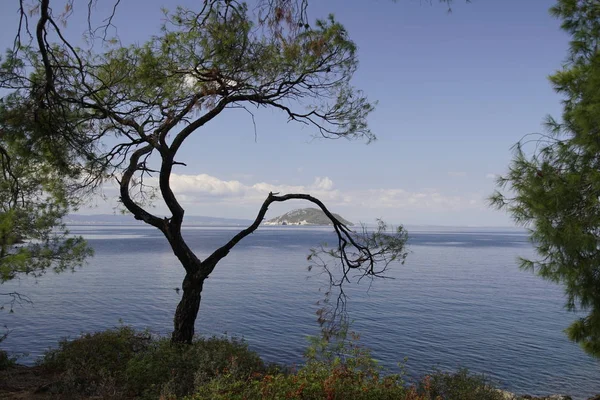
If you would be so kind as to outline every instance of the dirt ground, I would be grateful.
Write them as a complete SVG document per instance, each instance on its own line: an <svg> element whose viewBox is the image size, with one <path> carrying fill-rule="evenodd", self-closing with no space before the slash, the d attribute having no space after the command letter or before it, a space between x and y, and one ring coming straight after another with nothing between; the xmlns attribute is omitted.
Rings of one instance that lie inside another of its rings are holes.
<svg viewBox="0 0 600 400"><path fill-rule="evenodd" d="M0 372L0 399L56 399L60 397L52 394L52 384L55 380L53 375L46 373L39 367L28 367L19 365Z"/></svg>
<svg viewBox="0 0 600 400"><path fill-rule="evenodd" d="M50 373L39 367L29 367L21 365L17 365L6 370L0 371L0 400L10 399L25 400L44 400L48 399L57 400L100 400L106 398L113 400L118 399L130 399L130 398L117 395L107 397L75 395L67 393L60 393L58 385L59 380L59 376L54 373Z"/></svg>

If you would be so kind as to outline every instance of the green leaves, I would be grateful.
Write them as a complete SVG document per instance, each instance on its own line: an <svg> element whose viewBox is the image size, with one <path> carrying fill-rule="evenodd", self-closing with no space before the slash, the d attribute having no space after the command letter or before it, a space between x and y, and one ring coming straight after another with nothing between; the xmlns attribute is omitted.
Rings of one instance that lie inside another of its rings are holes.
<svg viewBox="0 0 600 400"><path fill-rule="evenodd" d="M0 284L21 275L31 275L37 277L49 270L57 272L72 270L81 265L92 252L86 245L82 238L70 237L62 221L63 217L81 202L79 191L82 165L73 153L73 147L67 147L67 138L47 135L48 123L43 112L35 115L32 110L36 105L16 91L0 99L0 158L2 167L0 177Z"/></svg>
<svg viewBox="0 0 600 400"><path fill-rule="evenodd" d="M346 30L332 16L316 22L314 27L284 34L256 28L246 5L229 2L216 2L199 13L179 6L172 12L165 11L166 19L160 35L153 37L145 44L111 49L102 54L90 55L90 63L83 65L81 72L75 69L64 84L80 92L86 107L104 111L109 118L105 122L105 131L119 136L123 131L123 123L116 116L127 118L127 134L145 139L155 132L173 129L172 122L199 121L203 116L211 118L225 108L238 108L251 105L272 107L286 113L290 120L312 125L320 136L332 137L365 138L368 142L375 138L368 128L366 118L375 107L360 91L351 86L350 80L357 66L356 46L348 37ZM79 86L80 75L84 75L86 87ZM140 127L134 131L131 128L133 123Z"/></svg>
<svg viewBox="0 0 600 400"><path fill-rule="evenodd" d="M549 135L539 135L533 140L529 137L518 144L507 175L498 182L500 187L515 195L510 199L498 191L491 199L491 203L510 212L516 222L530 228L530 238L540 256L539 260L522 260L521 267L535 272L544 278L565 285L568 309L589 312L587 316L575 322L566 331L569 337L580 344L590 354L600 358L600 238L600 116L600 55L597 50L600 39L600 5L594 1L560 0L550 11L553 15L563 20L562 28L572 36L568 65L550 77L554 89L564 97L564 109L561 122L549 117L546 123Z"/></svg>

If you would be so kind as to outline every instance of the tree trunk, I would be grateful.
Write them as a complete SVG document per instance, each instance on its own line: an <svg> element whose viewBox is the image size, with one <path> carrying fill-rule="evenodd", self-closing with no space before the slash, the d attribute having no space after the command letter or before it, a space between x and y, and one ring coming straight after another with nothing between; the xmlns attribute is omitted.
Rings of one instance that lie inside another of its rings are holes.
<svg viewBox="0 0 600 400"><path fill-rule="evenodd" d="M181 299L177 307L174 318L174 330L172 335L171 342L176 343L185 343L189 344L193 341L195 323L199 309L204 279L199 279L188 273L184 279L182 284L183 294Z"/></svg>

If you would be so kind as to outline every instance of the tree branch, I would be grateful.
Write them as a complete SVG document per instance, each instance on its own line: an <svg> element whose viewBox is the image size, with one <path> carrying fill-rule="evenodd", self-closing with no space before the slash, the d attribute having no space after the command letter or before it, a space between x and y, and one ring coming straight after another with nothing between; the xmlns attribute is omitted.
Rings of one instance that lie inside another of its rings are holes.
<svg viewBox="0 0 600 400"><path fill-rule="evenodd" d="M374 266L375 260L369 248L356 242L352 235L352 231L335 217L320 200L308 194L297 194L275 195L271 192L263 203L261 208L254 222L247 228L243 230L236 235L227 243L212 253L203 263L207 266L206 276L211 273L218 262L227 255L232 248L244 238L255 231L259 226L263 220L270 205L275 202L282 202L295 199L306 200L315 204L319 207L332 222L339 241L340 255L342 263L349 268L358 268L363 266L366 261L367 265L366 274L375 274ZM358 257L350 257L346 250L348 243L358 251Z"/></svg>
<svg viewBox="0 0 600 400"><path fill-rule="evenodd" d="M50 18L49 15L49 0L41 0L40 11L40 18L38 21L36 29L36 37L40 53L41 54L44 67L44 71L46 76L45 93L50 93L54 91L54 71L49 59L45 41L46 29L45 31L46 23Z"/></svg>
<svg viewBox="0 0 600 400"><path fill-rule="evenodd" d="M27 296L18 292L10 292L8 293L0 293L0 296L5 296L10 297L10 300L1 304L0 305L0 310L3 310L8 304L10 307L8 312L13 313L14 307L16 304L21 305L24 303L33 304L33 301ZM0 339L4 339L1 336Z"/></svg>
<svg viewBox="0 0 600 400"><path fill-rule="evenodd" d="M133 201L130 195L129 190L130 183L133 176L140 168L139 160L143 156L151 153L154 148L150 143L132 153L128 167L125 171L119 183L120 185L120 199L124 206L133 214L135 219L143 221L165 232L165 220L157 217L149 213Z"/></svg>

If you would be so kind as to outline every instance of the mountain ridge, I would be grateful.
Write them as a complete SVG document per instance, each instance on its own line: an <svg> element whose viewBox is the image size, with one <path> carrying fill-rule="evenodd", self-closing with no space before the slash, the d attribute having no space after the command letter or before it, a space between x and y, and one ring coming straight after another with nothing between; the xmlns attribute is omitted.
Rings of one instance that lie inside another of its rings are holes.
<svg viewBox="0 0 600 400"><path fill-rule="evenodd" d="M276 217L263 222L264 225L313 225L322 226L333 225L331 221L322 210L315 208L304 208L302 209L296 209ZM332 213L340 222L348 226L353 226L353 223L345 219L338 214Z"/></svg>

